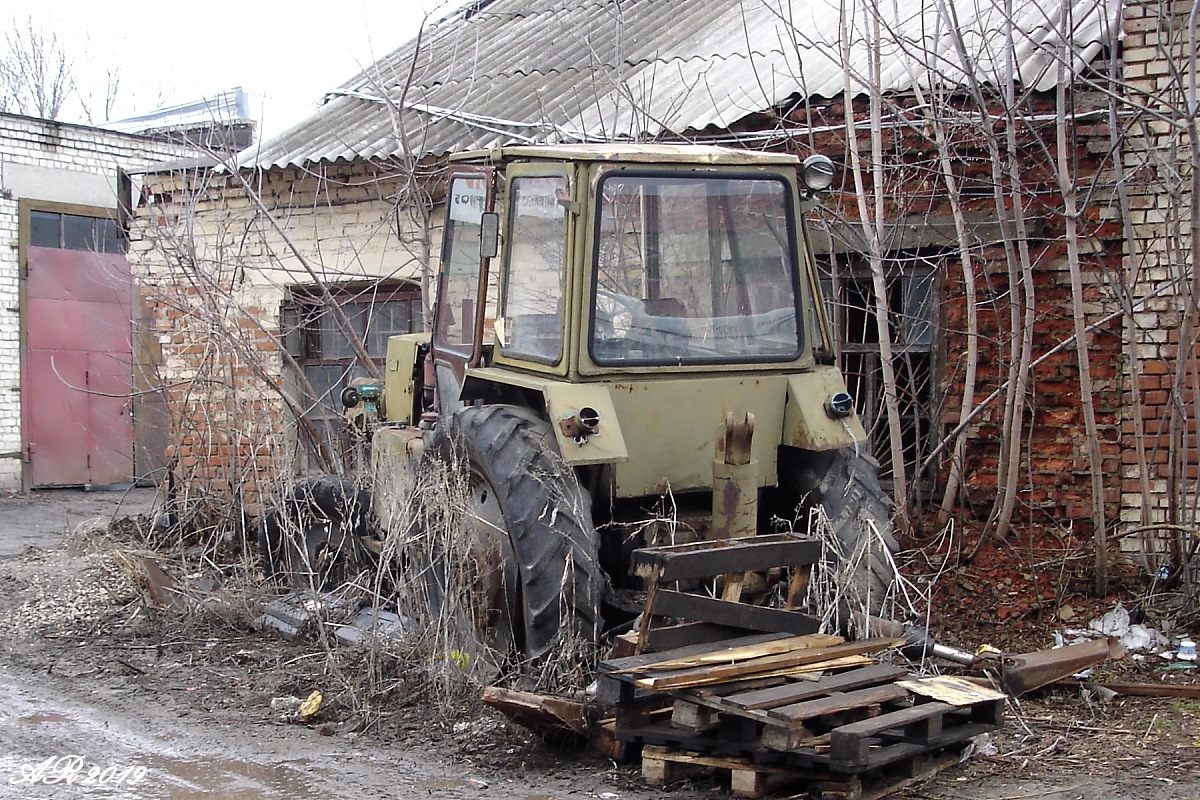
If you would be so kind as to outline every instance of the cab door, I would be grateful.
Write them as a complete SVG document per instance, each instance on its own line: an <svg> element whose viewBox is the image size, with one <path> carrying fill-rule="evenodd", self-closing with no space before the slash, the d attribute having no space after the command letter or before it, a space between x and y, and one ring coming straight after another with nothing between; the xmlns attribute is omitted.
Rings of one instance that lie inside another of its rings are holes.
<svg viewBox="0 0 1200 800"><path fill-rule="evenodd" d="M438 408L440 413L450 413L461 406L460 393L467 367L480 364L487 325L490 253L495 248L495 170L490 167L458 166L451 168L447 192L447 205L433 325L432 358ZM488 252L480 248L486 241Z"/></svg>

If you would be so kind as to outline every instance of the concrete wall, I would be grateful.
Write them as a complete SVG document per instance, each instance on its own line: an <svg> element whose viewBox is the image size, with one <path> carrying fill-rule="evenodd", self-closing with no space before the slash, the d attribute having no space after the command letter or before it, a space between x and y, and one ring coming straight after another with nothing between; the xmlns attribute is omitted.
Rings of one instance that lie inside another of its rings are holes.
<svg viewBox="0 0 1200 800"><path fill-rule="evenodd" d="M191 149L143 137L13 115L0 114L0 236L4 240L0 250L0 491L20 491L22 476L22 449L20 376L21 340L20 282L22 253L19 209L21 201L37 201L113 210L118 206L118 176L121 170L130 174L156 163L191 154Z"/></svg>

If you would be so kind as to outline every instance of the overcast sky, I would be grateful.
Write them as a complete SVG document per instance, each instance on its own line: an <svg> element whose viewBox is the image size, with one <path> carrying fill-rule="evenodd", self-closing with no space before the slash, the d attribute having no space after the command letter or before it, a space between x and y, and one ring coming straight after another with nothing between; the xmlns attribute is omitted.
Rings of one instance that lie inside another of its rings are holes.
<svg viewBox="0 0 1200 800"><path fill-rule="evenodd" d="M313 111L322 95L415 35L427 13L437 17L467 0L341 0L317 5L265 3L254 0L206 0L202 3L114 4L80 0L58 0L11 10L19 27L31 16L35 25L56 31L73 52L82 54L77 71L85 92L103 96L104 66L115 63L121 69L116 118L146 113L162 106L184 103L240 86L250 97L251 115L260 122L260 134L269 137L286 129ZM65 121L83 121L76 109L67 109L60 117Z"/></svg>

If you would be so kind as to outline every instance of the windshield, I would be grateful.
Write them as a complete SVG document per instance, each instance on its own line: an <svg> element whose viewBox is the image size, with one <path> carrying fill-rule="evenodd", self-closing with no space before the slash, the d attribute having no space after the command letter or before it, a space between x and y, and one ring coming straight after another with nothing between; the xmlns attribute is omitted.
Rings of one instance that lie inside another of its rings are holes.
<svg viewBox="0 0 1200 800"><path fill-rule="evenodd" d="M594 362L602 365L698 363L736 361L788 361L798 357L801 348L796 297L796 263L788 185L777 178L686 177L621 174L608 174L600 183L591 351Z"/></svg>

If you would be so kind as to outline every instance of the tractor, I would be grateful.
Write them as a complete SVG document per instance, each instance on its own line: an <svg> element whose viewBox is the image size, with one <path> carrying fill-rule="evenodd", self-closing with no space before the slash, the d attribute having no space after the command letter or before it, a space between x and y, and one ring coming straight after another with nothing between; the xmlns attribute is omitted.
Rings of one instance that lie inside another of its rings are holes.
<svg viewBox="0 0 1200 800"><path fill-rule="evenodd" d="M835 175L830 159L692 145L606 144L503 147L450 157L432 332L390 338L383 383L358 378L341 394L349 426L371 451L374 499L346 481L303 481L264 522L262 543L269 574L284 568L280 528L292 516L305 532L302 560L333 575L367 533L362 509L373 501L384 529L391 524L388 499L406 494L434 462L460 471L469 491L466 535L490 573L479 580L483 624L503 627L514 649L531 661L544 657L567 629L593 641L632 609L624 597L640 588L629 572L631 552L644 545L739 537L803 525L808 510L820 505L842 553L870 552L854 564L852 578L875 612L893 584L891 508L854 402L839 372L804 213ZM863 548L873 536L883 548Z"/></svg>

